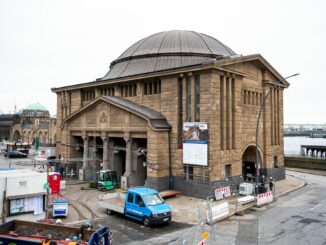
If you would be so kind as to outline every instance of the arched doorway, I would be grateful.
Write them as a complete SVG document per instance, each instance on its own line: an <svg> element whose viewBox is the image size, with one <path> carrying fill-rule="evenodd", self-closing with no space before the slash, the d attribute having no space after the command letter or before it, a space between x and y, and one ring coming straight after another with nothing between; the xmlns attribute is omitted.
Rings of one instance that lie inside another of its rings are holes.
<svg viewBox="0 0 326 245"><path fill-rule="evenodd" d="M42 133L40 130L39 135L39 137L40 143L44 143L44 138Z"/></svg>
<svg viewBox="0 0 326 245"><path fill-rule="evenodd" d="M13 135L13 140L16 141L20 140L21 139L21 135L19 131L17 130L16 130Z"/></svg>
<svg viewBox="0 0 326 245"><path fill-rule="evenodd" d="M135 167L135 172L133 178L133 185L136 186L144 186L147 178L147 139L143 138L133 138L132 149L133 163Z"/></svg>
<svg viewBox="0 0 326 245"><path fill-rule="evenodd" d="M245 181L255 181L256 171L256 157L255 152L256 148L255 145L249 145L245 150L242 155L242 174ZM261 156L259 149L258 150L259 158L259 162L262 163Z"/></svg>
<svg viewBox="0 0 326 245"><path fill-rule="evenodd" d="M48 140L48 133L49 132L45 131L44 136L44 143L47 143L45 144L49 143Z"/></svg>
<svg viewBox="0 0 326 245"><path fill-rule="evenodd" d="M112 138L112 142L113 146L112 151L110 149L110 152L112 152L112 160L111 162L109 158L109 168L116 171L117 173L118 183L121 183L121 176L123 176L126 170L126 144L124 139L122 138Z"/></svg>

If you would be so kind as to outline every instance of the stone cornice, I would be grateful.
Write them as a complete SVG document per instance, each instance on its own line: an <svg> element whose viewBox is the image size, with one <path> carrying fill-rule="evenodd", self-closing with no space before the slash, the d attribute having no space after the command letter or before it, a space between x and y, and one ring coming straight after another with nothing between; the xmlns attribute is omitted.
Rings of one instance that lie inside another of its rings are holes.
<svg viewBox="0 0 326 245"><path fill-rule="evenodd" d="M275 68L270 65L270 64L262 55L258 54L252 54L254 55L241 56L227 59L223 59L215 61L214 64L218 65L219 66L225 66L238 63L246 62L250 62L257 61L265 67L266 67L271 74L275 77L277 81L282 81L283 85L283 87L287 88L290 84L277 72Z"/></svg>
<svg viewBox="0 0 326 245"><path fill-rule="evenodd" d="M114 85L132 80L133 81L151 78L156 77L164 77L174 75L178 75L181 73L197 72L203 70L214 69L219 71L231 73L238 76L244 77L247 75L240 72L234 71L221 67L219 67L214 64L214 59L212 62L185 67L175 69L163 70L165 71L152 72L147 74L143 74L127 77L117 79L107 80L98 80L91 82L72 85L61 87L55 88L51 88L51 92L57 93L69 90L73 90L87 88L94 87L111 84Z"/></svg>

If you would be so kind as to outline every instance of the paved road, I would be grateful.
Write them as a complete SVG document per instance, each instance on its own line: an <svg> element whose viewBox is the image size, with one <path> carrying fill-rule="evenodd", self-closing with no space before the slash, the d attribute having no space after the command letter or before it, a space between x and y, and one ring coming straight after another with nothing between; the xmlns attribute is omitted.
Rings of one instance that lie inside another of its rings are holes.
<svg viewBox="0 0 326 245"><path fill-rule="evenodd" d="M242 216L234 216L228 220L215 224L214 228L206 226L206 231L210 231L211 244L231 244L242 245L261 244L292 245L309 244L313 245L326 244L326 176L322 176L291 171L287 171L287 174L300 178L306 181L307 185L300 189L290 193L280 198L273 204L260 208L251 209ZM146 228L140 223L114 215L108 217L95 219L95 225L108 225L114 233L113 237L115 244L166 244L179 238L183 235L197 244L195 241L200 233L189 232L190 225L173 222L168 225ZM0 161L0 167L9 167L9 162L14 164L22 160L14 160L10 161L2 158Z"/></svg>
<svg viewBox="0 0 326 245"><path fill-rule="evenodd" d="M259 244L311 244L315 245L322 244L326 244L326 177L303 173L288 171L287 173L306 181L308 185L279 199L274 208L270 209L259 216Z"/></svg>
<svg viewBox="0 0 326 245"><path fill-rule="evenodd" d="M115 214L109 216L105 218L99 218L92 221L95 229L99 228L99 226L109 226L113 234L113 244L153 244L154 241L156 245L161 244L165 244L169 241L174 239L174 236L175 232L181 231L182 234L185 229L190 228L190 225L173 222L169 224L153 226L154 227L145 227L139 222L124 217L121 215Z"/></svg>
<svg viewBox="0 0 326 245"><path fill-rule="evenodd" d="M326 244L326 177L315 175L290 171L286 173L307 181L307 185L300 189L290 193L278 199L275 203L260 209L256 208L249 211L243 216L239 217L233 217L229 220L216 224L216 239L219 244L237 244L241 245L252 244L260 244L293 245L304 245L309 244L313 245Z"/></svg>

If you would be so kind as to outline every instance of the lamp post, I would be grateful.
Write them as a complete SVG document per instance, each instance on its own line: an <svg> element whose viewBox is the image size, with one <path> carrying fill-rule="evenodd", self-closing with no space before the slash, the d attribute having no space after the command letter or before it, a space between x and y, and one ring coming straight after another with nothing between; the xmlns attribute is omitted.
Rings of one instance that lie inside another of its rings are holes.
<svg viewBox="0 0 326 245"><path fill-rule="evenodd" d="M259 112L257 120L256 133L256 145L255 149L256 167L256 187L257 189L258 187L258 181L260 169L260 166L258 154L258 134L259 124L261 113L265 105L266 100L270 94L271 92L271 88L263 99ZM275 84L286 80L287 79L292 77L297 76L300 74L298 73L291 75L280 80L275 83ZM256 191L257 193L258 189Z"/></svg>

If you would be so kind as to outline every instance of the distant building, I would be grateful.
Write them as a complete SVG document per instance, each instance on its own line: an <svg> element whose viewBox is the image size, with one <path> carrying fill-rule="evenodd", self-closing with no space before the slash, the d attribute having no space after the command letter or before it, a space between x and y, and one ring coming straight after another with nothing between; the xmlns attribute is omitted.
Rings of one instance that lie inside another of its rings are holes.
<svg viewBox="0 0 326 245"><path fill-rule="evenodd" d="M326 124L285 124L284 127L284 131L287 132L296 132L313 131L326 131Z"/></svg>
<svg viewBox="0 0 326 245"><path fill-rule="evenodd" d="M101 168L100 162L103 162L103 168L116 170L122 187L144 185L160 190L172 187L186 194L202 196L211 195L216 186L225 185L232 180L240 182L244 178L252 180L255 176L255 132L258 114L264 97L270 92L265 105L259 126L259 159L262 164L260 173L278 178L284 178L283 125L283 90L290 85L260 54L244 56L238 55L224 44L214 38L204 34L190 31L169 31L154 34L135 43L111 63L109 72L103 77L92 82L73 85L51 89L57 96L57 153L72 159L82 159L83 178L91 178L93 172Z"/></svg>
<svg viewBox="0 0 326 245"><path fill-rule="evenodd" d="M0 141L5 140L10 140L13 125L14 119L20 116L17 114L0 114Z"/></svg>
<svg viewBox="0 0 326 245"><path fill-rule="evenodd" d="M45 144L55 144L56 140L56 117L51 118L49 112L46 107L40 104L30 104L25 108L18 113L12 114L0 115L0 126L1 137L3 139L11 141L19 141L26 142L32 144L36 137L39 137L40 143Z"/></svg>

